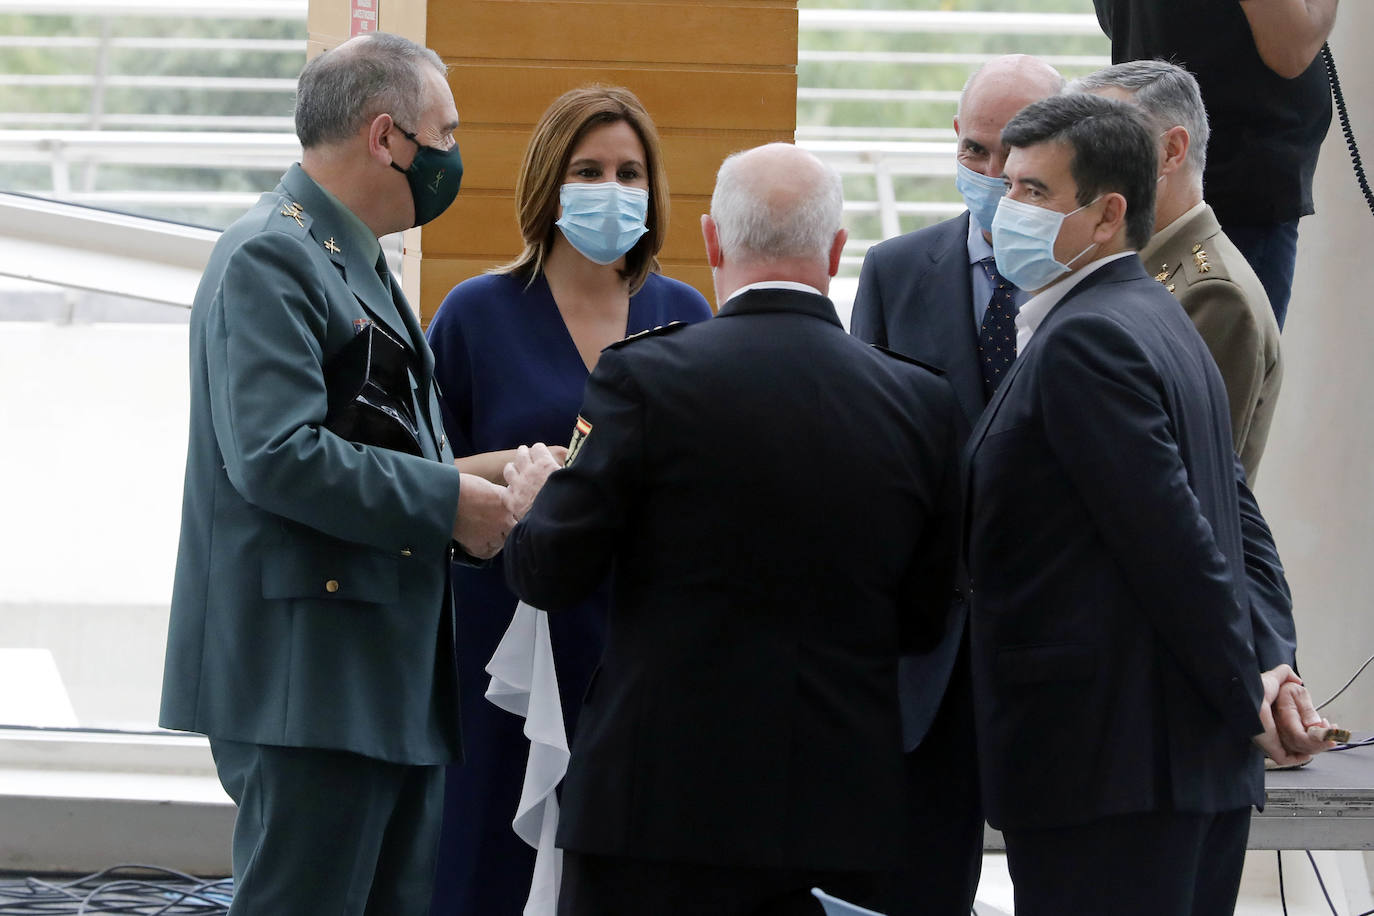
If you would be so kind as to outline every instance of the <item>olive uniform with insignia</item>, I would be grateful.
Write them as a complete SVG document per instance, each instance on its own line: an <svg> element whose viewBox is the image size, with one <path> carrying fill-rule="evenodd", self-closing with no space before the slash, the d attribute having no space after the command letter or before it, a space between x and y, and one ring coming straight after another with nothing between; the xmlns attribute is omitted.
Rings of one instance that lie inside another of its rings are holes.
<svg viewBox="0 0 1374 916"><path fill-rule="evenodd" d="M160 724L230 742L343 751L398 764L442 765L461 756L453 659L454 623L449 591L450 545L460 486L432 385L433 359L416 318L386 272L375 235L296 165L217 241L196 295L190 324L190 428L180 542L173 592ZM347 442L322 427L328 409L323 367L370 322L378 322L411 350L411 376L422 457Z"/></svg>
<svg viewBox="0 0 1374 916"><path fill-rule="evenodd" d="M1201 335L1218 366L1227 389L1234 446L1240 456L1249 481L1253 484L1267 439L1282 380L1279 330L1262 284L1239 251L1223 233L1212 210L1205 203L1157 234L1139 254L1148 271L1175 295Z"/></svg>

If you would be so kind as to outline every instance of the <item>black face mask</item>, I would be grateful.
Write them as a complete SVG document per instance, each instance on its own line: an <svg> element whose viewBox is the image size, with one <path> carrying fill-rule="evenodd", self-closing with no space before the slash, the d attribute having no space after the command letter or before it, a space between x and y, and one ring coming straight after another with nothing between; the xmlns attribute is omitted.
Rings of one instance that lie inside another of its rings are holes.
<svg viewBox="0 0 1374 916"><path fill-rule="evenodd" d="M419 148L409 167L403 169L393 161L391 167L405 174L414 204L415 226L424 225L441 215L451 204L458 193L463 172L462 160L457 144L447 150L421 144L413 133L398 127L399 131Z"/></svg>

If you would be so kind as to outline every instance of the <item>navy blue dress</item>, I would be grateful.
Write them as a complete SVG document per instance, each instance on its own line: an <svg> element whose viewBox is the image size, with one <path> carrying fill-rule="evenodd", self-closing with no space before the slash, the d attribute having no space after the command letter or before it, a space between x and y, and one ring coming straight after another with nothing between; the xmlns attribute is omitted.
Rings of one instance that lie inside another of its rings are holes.
<svg viewBox="0 0 1374 916"><path fill-rule="evenodd" d="M571 438L588 372L541 273L526 290L523 278L494 274L470 278L449 292L429 327L428 339L436 358L435 376L441 391L445 426L455 455L461 457L541 442L566 446ZM490 678L484 669L512 618L517 599L506 587L500 555L488 568L453 567L465 765L449 767L432 916L520 916L532 879L534 851L515 836L510 825L520 796L528 750L520 718L497 708L483 697ZM609 589L604 585L583 604L549 616L551 638L565 720L570 741L587 682L602 652ZM631 334L674 321L694 322L710 317L710 308L695 288L653 273L630 302L626 333Z"/></svg>

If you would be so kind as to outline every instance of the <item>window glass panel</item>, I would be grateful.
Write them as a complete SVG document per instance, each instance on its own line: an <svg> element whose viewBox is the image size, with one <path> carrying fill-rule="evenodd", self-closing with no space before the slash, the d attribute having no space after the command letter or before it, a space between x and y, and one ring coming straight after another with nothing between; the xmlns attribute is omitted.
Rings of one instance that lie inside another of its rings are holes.
<svg viewBox="0 0 1374 916"><path fill-rule="evenodd" d="M0 724L145 730L155 727L178 531L187 423L187 308L0 275L0 630ZM196 226L223 228L274 184L285 166L300 157L291 119L295 78L306 56L306 4L144 2L135 13L101 2L64 1L61 15L49 14L46 0L8 4L0 19L0 190ZM88 287L89 261L103 253L87 236L69 252L76 281L46 262L41 270L7 261L9 272ZM108 289L134 291L132 278L160 269L122 250L109 268ZM0 244L24 244L23 225L0 226ZM72 232L86 232L78 215Z"/></svg>

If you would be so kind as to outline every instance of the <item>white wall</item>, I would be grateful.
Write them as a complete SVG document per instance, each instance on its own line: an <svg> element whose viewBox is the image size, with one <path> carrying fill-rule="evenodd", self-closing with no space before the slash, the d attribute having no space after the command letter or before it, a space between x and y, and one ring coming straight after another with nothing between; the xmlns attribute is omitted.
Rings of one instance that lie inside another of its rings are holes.
<svg viewBox="0 0 1374 916"><path fill-rule="evenodd" d="M1285 377L1256 492L1275 533L1294 593L1301 672L1319 701L1333 694L1374 650L1374 307L1374 218L1358 190L1338 122L1335 117L1320 159L1315 188L1317 215L1302 219L1294 291L1282 340ZM1374 4L1349 1L1340 5L1336 31L1330 39L1355 130L1368 159L1374 159L1374 62L1364 44L1374 32ZM1374 669L1374 664L1329 711L1330 717L1358 730L1374 731Z"/></svg>

